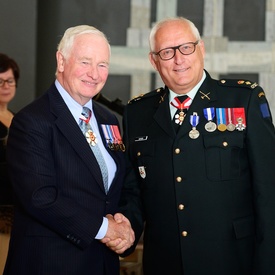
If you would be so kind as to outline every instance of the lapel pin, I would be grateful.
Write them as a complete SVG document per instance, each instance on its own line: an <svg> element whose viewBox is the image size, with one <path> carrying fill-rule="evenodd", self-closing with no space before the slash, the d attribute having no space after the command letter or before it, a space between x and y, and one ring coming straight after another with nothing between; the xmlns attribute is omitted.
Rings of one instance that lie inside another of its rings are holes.
<svg viewBox="0 0 275 275"><path fill-rule="evenodd" d="M198 91L202 94L201 99L208 98L206 99L210 100L210 97L208 96L210 93L210 92L206 94L202 93L204 92Z"/></svg>

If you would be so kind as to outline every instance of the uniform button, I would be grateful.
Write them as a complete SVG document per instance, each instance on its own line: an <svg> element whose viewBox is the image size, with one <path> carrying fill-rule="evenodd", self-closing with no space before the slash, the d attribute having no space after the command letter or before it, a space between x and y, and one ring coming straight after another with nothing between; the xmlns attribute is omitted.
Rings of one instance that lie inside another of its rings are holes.
<svg viewBox="0 0 275 275"><path fill-rule="evenodd" d="M186 237L188 235L187 231L183 231L182 234L183 237Z"/></svg>
<svg viewBox="0 0 275 275"><path fill-rule="evenodd" d="M178 208L179 210L183 210L185 206L183 204L179 204Z"/></svg>
<svg viewBox="0 0 275 275"><path fill-rule="evenodd" d="M175 151L176 154L179 154L180 153L180 149L178 148L176 148Z"/></svg>
<svg viewBox="0 0 275 275"><path fill-rule="evenodd" d="M138 151L137 156L141 156L141 152L139 152Z"/></svg>
<svg viewBox="0 0 275 275"><path fill-rule="evenodd" d="M177 177L176 180L177 182L181 182L182 180L182 178L181 177Z"/></svg>
<svg viewBox="0 0 275 275"><path fill-rule="evenodd" d="M227 142L223 142L223 146L226 147L228 146L228 143Z"/></svg>

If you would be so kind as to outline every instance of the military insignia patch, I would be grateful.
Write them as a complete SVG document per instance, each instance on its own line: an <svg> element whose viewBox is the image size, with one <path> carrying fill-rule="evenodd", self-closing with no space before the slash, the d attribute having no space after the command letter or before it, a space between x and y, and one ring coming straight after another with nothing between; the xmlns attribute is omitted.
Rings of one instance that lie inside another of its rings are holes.
<svg viewBox="0 0 275 275"><path fill-rule="evenodd" d="M138 167L141 178L145 179L146 175L145 167L144 166L140 166Z"/></svg>
<svg viewBox="0 0 275 275"><path fill-rule="evenodd" d="M261 112L264 119L265 118L270 117L270 114L269 109L267 103L264 103L260 105Z"/></svg>

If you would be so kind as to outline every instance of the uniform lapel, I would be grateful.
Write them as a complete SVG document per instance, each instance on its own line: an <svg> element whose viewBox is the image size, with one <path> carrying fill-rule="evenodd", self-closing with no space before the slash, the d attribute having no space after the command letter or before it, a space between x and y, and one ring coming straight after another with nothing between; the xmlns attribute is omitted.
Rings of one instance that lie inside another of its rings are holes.
<svg viewBox="0 0 275 275"><path fill-rule="evenodd" d="M165 87L164 94L160 97L160 101L158 103L159 105L154 115L154 118L155 120L158 124L169 136L174 137L175 135L175 133L171 122L171 118L169 104L169 91L167 87Z"/></svg>

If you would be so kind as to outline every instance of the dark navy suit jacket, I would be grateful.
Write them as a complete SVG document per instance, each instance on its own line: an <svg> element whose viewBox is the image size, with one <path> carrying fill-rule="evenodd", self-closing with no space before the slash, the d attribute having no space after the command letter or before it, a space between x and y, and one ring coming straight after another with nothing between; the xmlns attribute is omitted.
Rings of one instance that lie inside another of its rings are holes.
<svg viewBox="0 0 275 275"><path fill-rule="evenodd" d="M95 238L106 214L116 212L125 170L123 153L119 151L112 151L106 148L117 164L117 171L107 196L105 193L99 166L85 138L76 122L56 88L54 83L44 95L18 112L14 118L10 130L7 154L13 188L14 189L16 210L8 257L4 274L15 275L45 274L56 275L64 274L81 275L89 274L100 275L107 274L111 275L119 274L119 261L118 256ZM103 141L105 140L101 129L100 124L118 125L117 117L96 102L93 102L93 112L97 119Z"/></svg>

